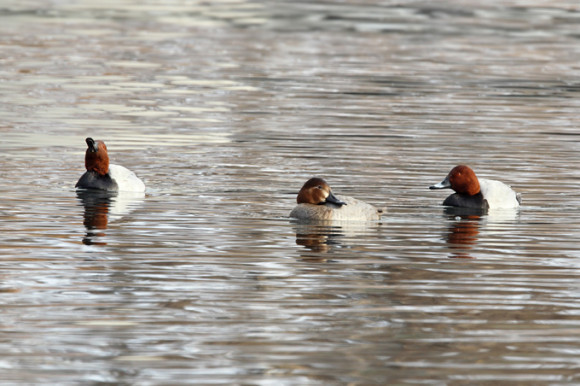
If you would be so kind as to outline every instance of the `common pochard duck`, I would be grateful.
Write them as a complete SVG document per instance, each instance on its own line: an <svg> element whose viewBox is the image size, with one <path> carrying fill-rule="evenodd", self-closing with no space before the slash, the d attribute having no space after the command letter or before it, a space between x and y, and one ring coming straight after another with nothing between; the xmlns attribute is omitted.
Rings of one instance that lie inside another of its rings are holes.
<svg viewBox="0 0 580 386"><path fill-rule="evenodd" d="M430 186L430 189L436 189L451 188L456 192L445 199L443 205L456 207L486 209L501 209L516 208L520 206L521 200L521 195L512 190L511 187L499 181L480 178L479 180L473 171L469 166L463 165L458 165L452 169L443 181L435 185Z"/></svg>
<svg viewBox="0 0 580 386"><path fill-rule="evenodd" d="M332 192L330 187L324 179L315 177L308 180L303 186L299 192L297 198L298 205L290 212L290 217L301 220L316 221L368 221L379 220L382 213L386 211L385 209L379 209L369 204L351 197L345 196L335 196Z"/></svg>
<svg viewBox="0 0 580 386"><path fill-rule="evenodd" d="M109 164L109 158L106 145L103 141L93 139L89 137L86 141L88 147L85 154L85 166L87 171L82 175L75 186L75 188L84 189L93 189L109 191L145 192L145 184L131 171L124 167L119 165Z"/></svg>

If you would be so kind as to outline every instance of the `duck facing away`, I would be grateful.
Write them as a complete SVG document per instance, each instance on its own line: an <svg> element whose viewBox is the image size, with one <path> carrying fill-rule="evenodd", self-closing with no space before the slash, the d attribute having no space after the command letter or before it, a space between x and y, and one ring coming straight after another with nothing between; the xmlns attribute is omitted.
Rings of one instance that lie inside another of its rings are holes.
<svg viewBox="0 0 580 386"><path fill-rule="evenodd" d="M297 199L298 205L290 212L290 217L301 220L316 221L366 221L379 220L381 215L386 210L377 208L364 202L348 196L335 196L332 192L330 187L324 179L315 177L308 180L303 186L298 194Z"/></svg>
<svg viewBox="0 0 580 386"><path fill-rule="evenodd" d="M133 172L122 166L109 163L109 158L107 148L104 142L99 140L95 140L89 137L86 141L88 147L85 154L85 166L87 171L82 175L75 186L75 188L82 189L95 189L116 192L114 191L145 192L145 184Z"/></svg>
<svg viewBox="0 0 580 386"><path fill-rule="evenodd" d="M481 179L477 178L474 171L468 166L464 165L458 165L452 169L442 182L428 187L431 189L440 189L449 188L453 189L456 193L452 194L445 199L443 205L456 207L486 209L501 209L516 208L520 206L521 200L521 195L512 190L511 187L497 180Z"/></svg>

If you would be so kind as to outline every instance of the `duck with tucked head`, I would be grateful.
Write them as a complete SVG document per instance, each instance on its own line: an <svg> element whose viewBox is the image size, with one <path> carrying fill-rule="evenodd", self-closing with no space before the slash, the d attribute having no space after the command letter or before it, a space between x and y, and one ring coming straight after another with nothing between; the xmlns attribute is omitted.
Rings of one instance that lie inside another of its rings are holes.
<svg viewBox="0 0 580 386"><path fill-rule="evenodd" d="M89 137L86 141L88 147L85 154L85 166L87 171L82 175L75 186L75 188L82 189L94 189L114 192L118 191L137 192L145 192L145 184L131 171L122 166L109 163L109 158L106 145L103 141L93 139Z"/></svg>
<svg viewBox="0 0 580 386"><path fill-rule="evenodd" d="M488 209L501 209L516 208L520 206L521 200L521 195L512 190L511 187L499 181L480 178L479 180L473 171L469 166L463 165L458 165L452 169L442 182L428 187L431 189L436 189L451 188L456 192L445 199L442 205L467 208Z"/></svg>
<svg viewBox="0 0 580 386"><path fill-rule="evenodd" d="M330 187L324 179L315 177L308 180L301 189L297 197L297 201L298 205L290 212L290 217L301 220L318 221L366 221L379 220L381 215L386 210L382 209L378 209L371 205L351 197L345 196L338 197L333 194Z"/></svg>

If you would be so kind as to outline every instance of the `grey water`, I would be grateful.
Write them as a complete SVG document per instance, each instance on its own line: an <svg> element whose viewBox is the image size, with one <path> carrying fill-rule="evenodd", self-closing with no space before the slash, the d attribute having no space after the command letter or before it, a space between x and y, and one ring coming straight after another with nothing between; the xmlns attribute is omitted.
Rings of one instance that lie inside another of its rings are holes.
<svg viewBox="0 0 580 386"><path fill-rule="evenodd" d="M510 0L506 1L218 1L157 0L77 1L6 0L0 3L0 373L1 384L116 385L241 384L250 385L482 384L567 384L580 382L580 188L578 111L580 107L580 9L575 1ZM522 209L504 215L448 215L440 205L448 192L427 190L459 163L470 164L479 176L503 180L523 195ZM288 219L298 189L310 176L324 176L335 192L389 208L380 223L299 224ZM84 196L73 188L84 169L84 138L89 136L106 141L112 161L133 170L148 186L146 197Z"/></svg>

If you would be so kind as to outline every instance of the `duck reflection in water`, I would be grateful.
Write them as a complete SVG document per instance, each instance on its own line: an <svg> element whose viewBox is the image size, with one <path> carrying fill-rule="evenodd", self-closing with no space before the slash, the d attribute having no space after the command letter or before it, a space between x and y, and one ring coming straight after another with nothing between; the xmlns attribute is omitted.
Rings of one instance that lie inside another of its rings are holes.
<svg viewBox="0 0 580 386"><path fill-rule="evenodd" d="M296 236L296 244L305 247L314 252L327 253L341 244L340 239L345 236L341 231L341 227L335 226L312 225L306 224L297 224L295 228Z"/></svg>
<svg viewBox="0 0 580 386"><path fill-rule="evenodd" d="M450 213L451 218L455 220L449 228L446 237L446 241L452 252L449 257L452 258L474 258L470 255L470 251L478 244L478 239L481 216L476 214L462 214Z"/></svg>
<svg viewBox="0 0 580 386"><path fill-rule="evenodd" d="M297 223L294 228L296 235L296 244L302 247L299 252L302 261L320 263L324 263L333 262L330 258L335 250L341 248L345 235L340 226L305 224Z"/></svg>
<svg viewBox="0 0 580 386"><path fill-rule="evenodd" d="M110 223L118 220L131 212L141 204L145 195L143 192L114 192L102 190L90 189L81 189L76 192L77 196L84 208L84 215L83 224L86 229L86 233L82 240L83 244L88 245L107 245L107 242L97 240L106 236L105 231Z"/></svg>
<svg viewBox="0 0 580 386"><path fill-rule="evenodd" d="M446 240L449 247L453 252L450 257L457 258L472 258L470 251L474 249L480 242L481 236L480 231L484 230L485 237L486 241L498 236L505 237L505 225L518 220L519 212L518 208L510 209L502 209L494 210L490 209L476 210L472 208L446 207L444 211L445 215L454 220L448 230L446 236Z"/></svg>
<svg viewBox="0 0 580 386"><path fill-rule="evenodd" d="M89 190L77 190L77 196L81 202L84 208L84 217L83 224L85 227L87 232L82 241L84 245L106 245L106 243L95 241L96 238L106 236L103 231L107 229L109 209L111 202L111 197L115 195L115 193L105 191Z"/></svg>
<svg viewBox="0 0 580 386"><path fill-rule="evenodd" d="M304 223L297 220L294 224L294 229L296 236L296 245L303 247L299 250L302 260L320 262L331 262L330 257L335 255L336 252L347 250L356 245L359 240L370 233L375 233L379 224L352 223L344 222L339 225L335 222Z"/></svg>

